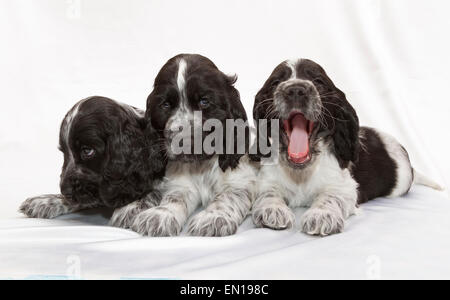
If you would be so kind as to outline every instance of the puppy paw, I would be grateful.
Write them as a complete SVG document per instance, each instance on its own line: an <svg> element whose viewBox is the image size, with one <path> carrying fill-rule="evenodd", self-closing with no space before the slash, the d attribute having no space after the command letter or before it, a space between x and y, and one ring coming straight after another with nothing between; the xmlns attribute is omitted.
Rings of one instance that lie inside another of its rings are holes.
<svg viewBox="0 0 450 300"><path fill-rule="evenodd" d="M121 228L127 229L131 228L132 225L137 215L141 212L142 212L142 209L139 204L140 203L134 202L130 204L121 208L115 210L112 217L111 216L110 224L111 226Z"/></svg>
<svg viewBox="0 0 450 300"><path fill-rule="evenodd" d="M328 210L324 209L314 208L310 208L303 216L301 222L301 230L305 233L311 235L326 236L343 232L345 221L342 214Z"/></svg>
<svg viewBox="0 0 450 300"><path fill-rule="evenodd" d="M20 212L31 218L51 219L65 214L70 213L71 209L64 201L63 195L43 195L36 197L30 198L23 202L19 209Z"/></svg>
<svg viewBox="0 0 450 300"><path fill-rule="evenodd" d="M227 236L235 234L237 230L239 225L237 221L233 220L231 217L221 213L220 211L214 210L209 211L205 210L202 211L192 218L188 226L188 231L189 235L195 236L214 237L218 237Z"/></svg>
<svg viewBox="0 0 450 300"><path fill-rule="evenodd" d="M140 213L136 217L131 227L132 230L142 235L156 237L162 237L177 236L181 231L182 227L177 220L174 213L169 209L165 207L154 207Z"/></svg>
<svg viewBox="0 0 450 300"><path fill-rule="evenodd" d="M289 229L293 227L295 223L295 216L291 209L287 206L283 204L275 204L268 206L261 206L254 209L252 215L254 224L260 228L270 228L276 230L280 230Z"/></svg>

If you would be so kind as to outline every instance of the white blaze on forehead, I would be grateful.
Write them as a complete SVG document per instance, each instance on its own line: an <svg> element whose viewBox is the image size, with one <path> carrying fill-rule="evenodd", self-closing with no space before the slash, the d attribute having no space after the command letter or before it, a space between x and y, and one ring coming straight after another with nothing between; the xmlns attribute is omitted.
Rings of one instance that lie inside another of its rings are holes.
<svg viewBox="0 0 450 300"><path fill-rule="evenodd" d="M79 108L84 100L82 100L73 107L66 117L64 124L65 122L65 124L63 128L64 134L64 139L66 144L68 145L70 132L73 122L75 118L79 111Z"/></svg>
<svg viewBox="0 0 450 300"><path fill-rule="evenodd" d="M178 108L172 115L167 122L166 129L168 129L177 132L181 127L186 128L187 126L191 126L194 119L194 115L193 111L189 107L187 102L186 89L186 78L187 62L183 59L178 60L178 69L176 81L177 81L177 87L179 91L179 104Z"/></svg>
<svg viewBox="0 0 450 300"><path fill-rule="evenodd" d="M291 69L292 73L290 78L284 82L287 84L296 84L301 83L309 85L315 88L315 87L312 81L310 80L297 78L297 68L299 65L303 60L304 59L293 59L285 61L285 65Z"/></svg>
<svg viewBox="0 0 450 300"><path fill-rule="evenodd" d="M69 152L70 162L73 162L73 155L72 151L70 147L69 139L72 126L75 118L79 112L79 110L82 104L86 101L90 99L91 98L87 98L87 99L82 100L75 105L69 112L65 118L63 128L62 127L63 133L64 143L65 143L67 151Z"/></svg>
<svg viewBox="0 0 450 300"><path fill-rule="evenodd" d="M187 65L186 61L183 59L181 59L178 64L177 84L181 97L181 99L184 99L185 93L185 89L186 81L185 77L186 73Z"/></svg>
<svg viewBox="0 0 450 300"><path fill-rule="evenodd" d="M286 66L290 68L292 72L291 79L293 79L297 78L297 71L296 71L298 64L301 60L302 59L290 59L292 60L288 60L285 62Z"/></svg>

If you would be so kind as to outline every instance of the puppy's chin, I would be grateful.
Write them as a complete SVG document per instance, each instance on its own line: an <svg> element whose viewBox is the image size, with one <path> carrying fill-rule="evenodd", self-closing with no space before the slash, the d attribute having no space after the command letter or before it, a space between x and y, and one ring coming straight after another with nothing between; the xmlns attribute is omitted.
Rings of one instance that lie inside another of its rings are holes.
<svg viewBox="0 0 450 300"><path fill-rule="evenodd" d="M74 206L83 206L92 205L96 203L100 204L104 202L102 201L101 201L97 190L94 194L93 192L87 193L83 193L67 194L63 194L64 198L69 205Z"/></svg>
<svg viewBox="0 0 450 300"><path fill-rule="evenodd" d="M124 206L130 203L130 202L126 200L128 200L128 198L123 198L125 199L115 199L112 201L107 201L104 199L99 199L103 205L104 206L108 208L119 208Z"/></svg>
<svg viewBox="0 0 450 300"><path fill-rule="evenodd" d="M193 163L205 161L210 159L214 157L214 153L213 155L201 154L184 154L176 155L168 153L168 160L172 162L191 163Z"/></svg>
<svg viewBox="0 0 450 300"><path fill-rule="evenodd" d="M287 163L290 167L294 169L301 170L307 169L311 164L312 166L312 162L314 159L313 155L310 154L306 159L304 162L300 163L295 162L290 158L288 153L286 151L285 153L285 159Z"/></svg>
<svg viewBox="0 0 450 300"><path fill-rule="evenodd" d="M202 148L200 154L196 153L194 145L195 142L193 138L189 144L193 146L188 146L188 148L178 149L175 150L172 146L173 140L167 138L165 148L166 146L166 154L169 161L173 162L192 163L204 161L211 159L215 155L213 154L211 155L205 154ZM202 144L203 146L203 139Z"/></svg>

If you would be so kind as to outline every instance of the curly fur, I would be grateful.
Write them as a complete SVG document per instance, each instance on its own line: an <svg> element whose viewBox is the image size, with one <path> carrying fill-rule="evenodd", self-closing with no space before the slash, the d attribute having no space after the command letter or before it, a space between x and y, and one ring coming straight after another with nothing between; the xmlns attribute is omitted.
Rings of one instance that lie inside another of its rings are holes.
<svg viewBox="0 0 450 300"><path fill-rule="evenodd" d="M302 217L300 221L301 230L307 234L324 236L341 232L344 228L346 219L354 213L357 204L379 197L395 197L407 193L414 181L415 172L411 165L407 151L392 137L373 128L360 127L357 114L343 92L336 87L321 66L309 60L293 60L284 62L277 67L256 96L254 108L254 118L258 122L266 118L279 118L280 122L289 120L289 115L293 112L303 114L304 118L314 123L314 129L308 135L310 145L309 160L300 165L289 160L287 148L288 139L285 128L280 123L280 161L278 165L263 165L258 177L259 181L257 199L253 209L253 219L256 226L277 229L290 228L294 222L294 216L289 207L305 206L310 208ZM426 179L419 182L439 189L435 183ZM293 86L302 93L288 93ZM256 155L253 159L259 159L262 155Z"/></svg>
<svg viewBox="0 0 450 300"><path fill-rule="evenodd" d="M194 111L202 111L203 121L210 119L217 119L222 123L224 143L227 135L225 123L227 119L247 121L247 116L244 108L240 100L240 94L234 86L237 76L228 76L221 72L213 62L204 56L192 54L181 54L171 59L162 67L155 80L154 88L147 100L147 108L146 117L160 133L165 145L170 160L182 160L186 162L199 161L211 159L215 155L219 155L219 164L223 171L236 168L240 159L246 153L222 153L206 154L203 149L201 153L195 153L193 148L191 154L171 155L170 146L173 139L171 132L178 131L180 126L189 126L194 127L193 121ZM210 106L206 108L199 107L199 100L206 95L210 101ZM249 141L249 130L247 130L245 142L248 147ZM236 137L234 143L234 150L238 147ZM163 103L169 104L169 106L162 108ZM205 132L203 139L207 136Z"/></svg>
<svg viewBox="0 0 450 300"><path fill-rule="evenodd" d="M256 201L253 208L253 220L256 226L277 229L290 229L295 223L295 217L290 207L305 206L311 207L303 216L300 222L301 230L307 234L323 236L343 231L345 220L355 211L358 198L358 185L348 169L349 165L357 162L360 147L359 136L359 122L355 111L346 98L344 93L338 89L320 66L310 60L294 60L284 62L277 67L255 98L254 115L256 122L268 118L278 118L280 122L280 160L278 165L262 165L258 179L259 183ZM310 136L310 161L300 167L289 161L287 151L287 138L282 120L287 120L293 111L300 112L316 125ZM297 87L303 91L306 98L289 99L288 88Z"/></svg>
<svg viewBox="0 0 450 300"><path fill-rule="evenodd" d="M292 210L288 207L286 203L282 198L270 195L266 193L258 196L260 197L256 200L252 210L253 221L256 226L262 228L268 228L272 229L277 230L289 229L293 227L295 223L295 216Z"/></svg>
<svg viewBox="0 0 450 300"><path fill-rule="evenodd" d="M61 176L60 186L62 195L41 196L29 199L21 206L21 211L29 217L49 218L87 208L103 206L115 208L121 207L138 199L144 198L152 189L154 180L163 176L165 166L163 156L158 146L153 144L157 137L156 131L143 120L143 113L137 109L104 97L91 97L78 102L67 114L61 125L60 136L60 149L64 154L64 163ZM90 157L85 157L82 152L85 147L93 150L95 154Z"/></svg>
<svg viewBox="0 0 450 300"><path fill-rule="evenodd" d="M224 142L226 138L226 119L248 121L237 90L233 86L237 78L224 75L210 60L202 56L181 54L168 61L156 77L154 89L148 99L146 116L150 119L153 126L160 132L168 154L168 162L165 179L158 189L163 194L160 206L148 209L136 216L131 228L144 235L157 236L173 236L179 234L189 218L201 204L206 208L191 219L188 225L188 234L200 236L222 236L234 234L249 212L253 201L255 180L255 170L244 153L238 153L190 154L174 155L170 150L172 133L178 130L180 126L193 125L192 117L195 111L202 110L203 121L210 119L221 120L224 131ZM198 103L205 90L209 91L210 106L201 108ZM236 132L232 132L235 136L233 148L238 149ZM249 139L247 130L246 144Z"/></svg>

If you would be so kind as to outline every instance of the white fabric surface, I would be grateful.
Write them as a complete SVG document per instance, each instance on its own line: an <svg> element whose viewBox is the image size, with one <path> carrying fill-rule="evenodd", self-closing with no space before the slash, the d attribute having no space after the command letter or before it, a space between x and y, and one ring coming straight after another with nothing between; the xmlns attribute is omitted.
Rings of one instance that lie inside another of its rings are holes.
<svg viewBox="0 0 450 300"><path fill-rule="evenodd" d="M303 57L314 59L323 66L356 108L362 124L376 127L397 137L407 147L416 168L443 184L450 185L450 164L448 130L449 97L447 92L450 69L449 0L316 0L197 0L193 1L155 0L0 0L0 82L1 86L0 117L0 277L54 276L67 274L67 255L80 255L82 275L86 278L104 277L263 278L366 278L367 272L375 274L380 259L382 278L414 277L449 277L449 205L444 195L417 186L406 199L378 200L363 207L364 215L353 218L344 234L323 239L309 238L298 233L251 230L249 220L237 236L221 239L141 239L131 232L96 225L105 223L105 219L96 215L72 215L52 221L17 219L17 207L28 196L58 192L58 180L63 158L56 150L60 121L77 100L92 95L104 95L143 108L154 78L165 61L178 53L201 53L211 58L225 72L239 74L237 85L250 117L255 94L277 64L288 58Z"/></svg>
<svg viewBox="0 0 450 300"><path fill-rule="evenodd" d="M70 278L97 279L101 278L124 279L339 279L450 279L449 251L450 247L450 220L448 216L450 201L442 194L423 187L415 187L407 197L396 199L381 199L362 206L358 215L351 218L344 233L324 238L310 237L300 233L296 230L278 232L266 229L254 229L251 220L247 219L237 235L224 238L199 238L184 236L173 238L143 238L130 231L104 226L108 220L96 211L66 216L53 220L14 219L0 222L0 278ZM301 217L302 210L297 210L297 222ZM74 270L73 265L74 261L79 263Z"/></svg>

